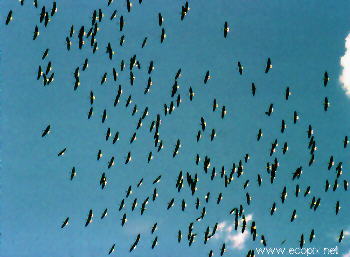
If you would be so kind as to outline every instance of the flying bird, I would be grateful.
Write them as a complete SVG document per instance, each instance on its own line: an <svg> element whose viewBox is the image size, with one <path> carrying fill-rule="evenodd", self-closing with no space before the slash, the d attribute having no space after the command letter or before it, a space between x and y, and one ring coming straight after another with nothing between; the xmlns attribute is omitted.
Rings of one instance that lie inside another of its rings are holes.
<svg viewBox="0 0 350 257"><path fill-rule="evenodd" d="M76 175L76 170L74 166L73 167L71 171L71 172L70 180L74 180L73 179Z"/></svg>
<svg viewBox="0 0 350 257"><path fill-rule="evenodd" d="M86 220L85 227L87 227L92 221L93 216L93 212L91 208L88 215L88 216Z"/></svg>
<svg viewBox="0 0 350 257"><path fill-rule="evenodd" d="M243 70L244 68L241 63L242 62L238 61L237 66L238 66L238 70L241 76L243 74Z"/></svg>
<svg viewBox="0 0 350 257"><path fill-rule="evenodd" d="M109 255L115 251L115 244L113 244L108 253Z"/></svg>
<svg viewBox="0 0 350 257"><path fill-rule="evenodd" d="M42 133L42 137L44 137L51 132L51 129L50 131L51 127L49 124Z"/></svg>
<svg viewBox="0 0 350 257"><path fill-rule="evenodd" d="M67 149L68 148L65 148L61 150L57 155L59 156L63 156Z"/></svg>
<svg viewBox="0 0 350 257"><path fill-rule="evenodd" d="M164 19L161 13L158 13L158 22L159 26L163 26L162 25L164 21Z"/></svg>
<svg viewBox="0 0 350 257"><path fill-rule="evenodd" d="M230 29L227 22L225 22L224 25L224 38L226 38L228 34L228 33L230 30Z"/></svg>
<svg viewBox="0 0 350 257"><path fill-rule="evenodd" d="M271 59L269 58L268 58L265 70L265 74L266 72L267 74L272 67Z"/></svg>
<svg viewBox="0 0 350 257"><path fill-rule="evenodd" d="M209 79L211 79L210 73L209 70L208 70L205 75L204 80L204 84L206 84L207 83Z"/></svg>
<svg viewBox="0 0 350 257"><path fill-rule="evenodd" d="M162 28L161 36L160 40L161 38L161 42L162 44L165 39L167 35L166 36L165 30L166 29Z"/></svg>
<svg viewBox="0 0 350 257"><path fill-rule="evenodd" d="M10 22L10 20L11 22L13 18L12 15L13 11L11 10L10 10L7 16L5 23L7 26Z"/></svg>
<svg viewBox="0 0 350 257"><path fill-rule="evenodd" d="M140 234L138 234L137 237L134 242L131 246L129 250L129 252L131 252L135 249L139 242L140 238Z"/></svg>
<svg viewBox="0 0 350 257"><path fill-rule="evenodd" d="M68 225L69 221L69 217L67 217L61 226L61 228L63 228Z"/></svg>
<svg viewBox="0 0 350 257"><path fill-rule="evenodd" d="M106 208L102 214L101 217L101 219L105 218L107 215L107 213L108 209Z"/></svg>
<svg viewBox="0 0 350 257"><path fill-rule="evenodd" d="M327 111L330 104L327 97L325 97L324 100L323 104L324 108L324 111Z"/></svg>
<svg viewBox="0 0 350 257"><path fill-rule="evenodd" d="M105 187L107 183L107 179L105 175L105 173L103 173L100 179L100 183L101 189L105 189L103 188Z"/></svg>
<svg viewBox="0 0 350 257"><path fill-rule="evenodd" d="M325 88L327 86L329 79L330 79L327 71L326 70L323 77L323 81Z"/></svg>
<svg viewBox="0 0 350 257"><path fill-rule="evenodd" d="M34 40L36 40L40 33L37 25L36 25L34 30L33 39Z"/></svg>

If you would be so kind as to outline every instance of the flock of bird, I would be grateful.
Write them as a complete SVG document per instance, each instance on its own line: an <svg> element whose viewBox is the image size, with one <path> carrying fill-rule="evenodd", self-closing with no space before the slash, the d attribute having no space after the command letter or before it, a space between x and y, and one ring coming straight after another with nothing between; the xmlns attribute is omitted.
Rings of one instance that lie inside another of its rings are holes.
<svg viewBox="0 0 350 257"><path fill-rule="evenodd" d="M233 183L242 183L245 191L253 181L244 180L245 164L249 162L250 155L246 154L243 159L234 162L228 173L225 168L211 167L211 159L208 155L203 157L195 153L195 164L203 168L203 173L194 173L180 171L177 175L175 186L178 193L187 186L195 200L194 208L198 211L201 205L200 215L189 223L187 231L178 231L177 240L180 244L185 239L190 246L194 243L196 238L199 234L203 235L203 243L206 244L217 233L219 223L208 225L205 231L195 231L196 223L205 219L207 211L206 204L210 201L211 193L206 194L202 203L200 197L196 195L197 190L201 185L198 179L211 181L218 176L222 183L222 188L227 188ZM71 51L73 47L80 49L86 48L91 49L91 54L95 54L99 47L104 48L106 60L113 60L115 55L114 46L109 42L104 46L98 42L97 37L102 20L110 20L119 19L119 31L123 31L127 15L123 15L115 10L110 17L106 18L103 9L92 10L90 27L82 26L76 29L72 24L65 38L67 52ZM162 126L165 117L170 115L181 106L183 100L191 102L195 99L194 89L190 86L185 96L180 96L179 81L183 73L181 68L176 71L172 85L169 89L171 101L164 104L163 111L156 114L149 123L149 132L155 144L145 157L145 163L150 163L157 152L161 152L165 145L161 133ZM314 132L313 126L309 124L305 136L308 142L309 162L302 166L291 168L290 181L286 181L281 193L279 201L274 201L268 211L271 216L276 214L277 206L282 205L287 201L288 192L293 192L297 198L300 194L306 197L312 192L309 185L301 194L302 188L298 182L303 179L304 166L310 166L314 164L317 147L317 137ZM120 72L128 73L130 86L135 84L135 70L145 71L148 77L147 84L143 91L144 95L148 94L152 88L152 73L155 67L153 61L143 65L135 54L128 61L121 60L120 67L104 72L100 82L102 86L110 76L116 83ZM252 241L259 240L263 246L267 246L268 238L258 228L258 224L253 220L248 223L245 213L245 206L251 205L253 200L251 194L247 191L243 200L227 212L234 217L234 229L242 233L249 230ZM133 213L140 204L140 215L143 215L150 201L156 201L158 194L157 188L141 202L136 197L131 203L128 198L132 193L134 181L130 181L131 185L127 188L125 197L120 200L119 211L121 215L121 226L127 224L129 212L124 209L129 202ZM268 159L266 166L266 173L257 173L256 186L263 190L263 177L267 177L268 183L273 184L279 173L279 159L274 156L279 146L278 136L269 146ZM325 169L334 172L334 181L324 180L324 191L348 190L348 181L342 177L342 161L336 163L332 154ZM34 0L34 8L41 8L39 19L40 25L36 25L33 31L33 40L37 40L40 35L39 29L44 30L53 19L58 10L55 0L51 6L40 6L37 0ZM46 65L40 64L37 71L36 78L45 88L54 82L54 74L52 62L48 61ZM84 63L73 71L72 86L72 92L80 89L80 77L89 66L89 56L86 56ZM135 130L131 132L129 143L133 144L149 113L147 106L138 119ZM106 188L108 179L108 170L115 165L116 159L113 155L105 165L106 171L102 173L99 183L102 190ZM199 142L208 129L205 117L200 117L198 131L188 131L194 135L194 140ZM154 20L160 26L159 41L160 45L166 42L166 32L162 13L157 13ZM307 241L313 242L316 232L313 228L308 234L303 233L295 240L302 249ZM178 200L178 196L173 196L164 208L170 210L178 201L182 210L184 212L190 199ZM105 141L111 141L113 145L120 139L118 130L112 134L113 128L107 127L105 134ZM190 4L186 1L179 9L179 22L183 22L190 13ZM86 118L92 121L96 98L94 92L90 91L89 99L90 103ZM315 194L309 202L309 208L316 212L321 204L321 198ZM174 158L181 153L181 138L178 138L172 147L170 155ZM123 94L122 85L118 85L113 104L115 108L119 104ZM267 57L265 67L260 68L268 77L272 70L272 60ZM228 40L230 33L229 23L225 22L222 28L223 40ZM94 212L91 208L86 214L85 227L89 226L94 219ZM139 234L130 244L130 252L134 251L143 236ZM320 81L326 88L330 79L327 71L320 75ZM44 139L56 126L49 124L44 129L41 135ZM10 26L16 13L10 10L6 18L5 24ZM224 241L216 251L222 257L227 250L227 244ZM203 84L210 84L211 71L207 70L203 74ZM273 114L274 106L272 102L266 109L265 115L270 118ZM125 107L129 107L134 102L131 94L125 97ZM228 112L224 104L219 111L221 119L225 119ZM144 178L156 186L161 180L163 173L154 179ZM290 99L293 90L287 86L284 96L286 102ZM104 109L101 115L101 122L105 123L108 118L109 110ZM338 215L341 209L341 202L337 201L334 205L334 215ZM323 103L323 110L327 112L330 105L329 98L325 97ZM260 142L263 137L263 127L256 132L256 141ZM102 161L103 149L96 149L96 161ZM70 221L70 217L65 217L61 226L62 229L67 229ZM70 180L78 179L75 166L70 171ZM124 164L128 164L132 159L132 151L125 154ZM133 6L131 0L126 0L126 13L131 12ZM295 110L291 120L295 125L299 120L299 113ZM285 133L287 121L282 119L279 133ZM290 215L290 223L297 218L298 211L296 207ZM244 75L244 67L238 60L237 69L239 75ZM220 108L215 97L211 106L214 113ZM256 98L257 87L253 82L251 86L251 96ZM283 142L282 147L283 156L288 153L288 142ZM113 244L110 248L106 250L106 254L112 254L117 248L117 244ZM43 49L42 60L46 60L50 52L49 48ZM216 136L216 131L213 127L209 133L209 137L212 142ZM153 250L157 245L159 236L155 236L150 246ZM58 150L57 157L63 157L68 148ZM220 193L216 198L216 204L219 206L224 194ZM143 49L149 41L146 36L139 46ZM150 229L152 234L156 233L158 226L157 221ZM255 256L255 249L250 249L245 256L250 257ZM344 229L339 232L338 243L342 242L344 235ZM144 177L135 182L136 189L141 187ZM133 117L138 111L137 104L134 104L131 114ZM349 139L345 136L343 142L344 149L348 147ZM111 8L113 0L108 0L105 8ZM104 219L108 212L107 207L99 219ZM119 41L121 47L124 43L125 37L123 34ZM208 256L214 256L215 249L209 251ZM24 5L25 0L21 0L19 4ZM138 0L140 5L144 1Z"/></svg>

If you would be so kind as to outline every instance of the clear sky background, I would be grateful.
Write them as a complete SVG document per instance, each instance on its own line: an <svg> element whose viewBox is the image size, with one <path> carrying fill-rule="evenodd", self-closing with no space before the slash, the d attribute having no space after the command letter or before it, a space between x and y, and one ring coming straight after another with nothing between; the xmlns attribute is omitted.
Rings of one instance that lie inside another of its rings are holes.
<svg viewBox="0 0 350 257"><path fill-rule="evenodd" d="M146 0L141 4L134 0L131 12L127 13L125 1L116 0L107 8L107 1L57 1L58 10L46 28L38 22L42 4L51 11L52 1L40 1L37 9L27 0L22 7L19 1L1 1L1 140L1 236L0 257L50 257L106 256L111 246L117 244L113 255L142 257L151 256L207 256L211 248L218 257L222 243L226 242L228 250L224 256L246 256L247 250L262 246L259 241L253 242L250 236L227 231L235 218L228 213L234 207L245 206L245 215L256 221L258 234L264 234L269 247L279 247L284 239L286 247L298 247L301 233L308 239L311 229L315 228L316 238L308 247L339 247L339 255L344 256L350 251L350 235L346 236L341 244L336 243L342 229L348 234L350 230L349 192L344 192L343 179L350 180L349 148L343 149L343 137L350 134L350 101L338 79L342 71L339 58L345 54L345 39L350 31L350 1L220 1L190 0L190 10L184 21L180 21L182 1ZM204 156L211 156L211 166L220 171L223 165L228 173L234 163L238 163L248 152L252 158L244 165L245 173L225 188L219 175L213 181L202 171ZM105 13L97 37L99 50L93 55L89 38L82 50L78 49L77 33L81 25L90 28L92 11L99 8ZM199 175L198 190L193 198L187 185L178 194L175 185L179 170ZM170 115L164 117L163 106L173 100L170 95L175 75L180 67L183 75L178 80L182 104ZM343 162L343 173L336 191L324 192L325 181L335 182L335 169L326 170L330 155L334 155L335 163ZM149 127L159 112L162 118L160 133L165 147L157 154ZM48 60L52 62L55 80L45 88L40 80L36 80L38 66L46 67ZM190 248L186 238L188 225L198 217L203 206L207 209L207 216L193 226L198 235L195 242ZM317 148L314 164L309 168L307 128L310 123L313 127ZM276 156L280 163L275 183L271 185L265 167ZM204 246L203 235L207 226L212 227L217 221L224 228ZM141 71L134 67L135 83L131 88L129 81L129 60L135 53L141 64ZM140 216L141 204L156 186L160 195L155 202L150 201L144 214ZM137 140L131 145L129 141L146 105L150 110L137 134ZM115 144L104 139L107 127L120 132L120 140ZM151 75L153 84L148 95L143 94L148 79L147 68L152 59L155 67ZM162 12L167 38L160 44L161 29L158 24L158 12ZM118 212L119 204L130 184L134 191L126 201L126 208ZM67 51L65 41L72 23L75 28L71 51ZM96 95L93 117L88 120L90 90ZM202 139L196 142L201 117L205 118L207 127ZM316 213L308 208L313 196L321 197L321 204ZM74 69L80 66L80 87L74 92ZM292 181L292 171L303 165L303 173L299 181ZM123 89L120 104L112 107L119 83ZM275 155L269 156L270 144L277 138L279 143ZM109 181L105 189L101 190L99 180L104 171ZM129 249L139 232L141 237L138 247L130 254ZM171 157L177 139L181 140L181 148L175 159ZM287 202L281 206L280 195L285 185L288 192ZM90 208L94 214L93 222L85 229L84 225ZM115 53L111 62L105 50L109 41ZM268 74L263 73L269 56L274 66ZM119 31L119 15L124 15L126 22L123 32ZM226 20L231 28L228 37L224 40L223 27ZM13 20L5 27L5 20L9 9L13 10ZM328 87L323 86L323 74L327 70L330 76ZM327 96L330 102L329 111L323 112L323 100ZM274 111L270 118L264 114L270 104L274 103ZM41 134L49 123L52 133L41 139ZM35 24L39 27L40 34L36 41L32 40ZM194 101L189 102L188 89L191 85L195 93ZM301 188L301 194L297 199L293 193L297 182ZM117 68L119 75L117 82L112 79L112 67ZM293 223L289 222L293 209L297 209L298 217ZM281 119L286 120L287 128L283 135L280 131ZM184 233L183 241L178 245L177 232L180 228ZM285 102L284 93L288 85L293 94ZM277 203L277 212L271 217L269 212L273 202ZM108 119L102 125L101 118L103 109L107 109ZM89 68L83 72L81 68L85 58L89 58ZM335 203L339 200L342 207L339 214L335 216ZM238 60L245 67L242 77L237 70ZM139 206L131 213L131 204L137 196ZM120 218L127 212L128 222L122 228ZM205 86L203 79L208 69L212 77ZM290 150L284 156L281 149L286 140ZM194 209L195 197L201 198L200 210ZM175 205L167 212L166 207L171 198L175 198ZM214 97L220 106L216 112L211 111ZM107 162L115 155L115 165L107 170ZM70 182L70 171L75 165L77 176ZM133 160L125 166L125 157L130 150ZM245 202L246 191L253 197L249 207ZM213 127L218 135L211 143L209 136ZM298 111L300 121L293 124L293 111ZM125 103L130 93L134 102L126 109ZM259 143L255 140L260 127L264 134ZM153 251L150 246L156 235L159 243ZM227 110L225 118L221 120L220 113L223 104ZM205 204L204 197L209 190L212 194L209 203ZM45 48L50 49L46 60L40 60ZM56 154L66 146L67 150L64 156L58 158ZM61 230L61 223L70 216L69 225ZM156 221L159 229L151 236L151 227ZM263 184L257 187L257 174L262 174ZM219 206L215 203L220 191L224 196ZM258 88L254 98L251 93L251 82ZM116 8L118 17L110 22L109 17ZM120 62L123 58L126 63L125 71L120 72ZM104 72L108 73L107 83L100 85ZM181 199L188 203L186 211L181 211ZM194 164L197 152L201 157L200 166ZM151 150L155 158L148 164L147 156ZM125 35L125 45L119 46L120 35ZM161 174L163 179L155 185L151 182ZM311 194L303 197L306 187L311 186ZM108 216L101 220L100 215L108 207ZM96 157L99 148L104 154L98 162ZM135 186L143 176L144 182L140 189ZM148 37L147 45L141 50L143 38ZM130 116L135 103L139 111ZM249 186L243 191L243 184L248 178Z"/></svg>

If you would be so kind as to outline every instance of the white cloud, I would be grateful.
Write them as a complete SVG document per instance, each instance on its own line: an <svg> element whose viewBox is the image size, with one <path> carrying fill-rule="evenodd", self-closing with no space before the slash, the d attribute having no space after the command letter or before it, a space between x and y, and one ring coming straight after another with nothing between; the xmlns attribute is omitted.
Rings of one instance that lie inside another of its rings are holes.
<svg viewBox="0 0 350 257"><path fill-rule="evenodd" d="M227 239L231 244L231 246L232 248L242 250L244 248L245 242L248 237L248 231L244 231L244 233L242 233L238 232L233 235L228 235Z"/></svg>
<svg viewBox="0 0 350 257"><path fill-rule="evenodd" d="M341 57L340 62L340 63L343 68L342 72L339 79L342 84L343 88L344 89L346 94L350 97L350 33L349 33L345 40L345 48L346 48L344 56Z"/></svg>
<svg viewBox="0 0 350 257"><path fill-rule="evenodd" d="M245 243L249 236L248 227L242 234L240 230L235 232L234 227L234 221L231 223L224 221L220 223L219 222L216 234L212 237L215 239L223 239L227 244L228 242L228 247L235 249L241 250L245 248ZM246 216L246 222L248 223L253 220L253 216L254 215L250 214ZM241 221L239 221L239 225L241 225Z"/></svg>
<svg viewBox="0 0 350 257"><path fill-rule="evenodd" d="M217 229L217 231L222 231L227 225L227 224L224 220L224 222L219 223Z"/></svg>
<svg viewBox="0 0 350 257"><path fill-rule="evenodd" d="M343 257L350 257L350 250L345 254L344 253Z"/></svg>

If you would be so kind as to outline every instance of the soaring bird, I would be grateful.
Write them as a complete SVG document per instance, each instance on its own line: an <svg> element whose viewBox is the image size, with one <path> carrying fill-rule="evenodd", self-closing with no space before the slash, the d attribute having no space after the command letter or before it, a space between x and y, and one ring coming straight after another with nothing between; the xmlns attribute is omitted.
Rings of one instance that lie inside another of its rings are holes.
<svg viewBox="0 0 350 257"><path fill-rule="evenodd" d="M115 244L113 244L108 253L109 255L114 252L115 248Z"/></svg>
<svg viewBox="0 0 350 257"><path fill-rule="evenodd" d="M122 218L121 221L122 221L121 226L123 227L127 221L126 213L124 213Z"/></svg>
<svg viewBox="0 0 350 257"><path fill-rule="evenodd" d="M102 123L104 123L107 118L107 112L105 108L102 115Z"/></svg>
<svg viewBox="0 0 350 257"><path fill-rule="evenodd" d="M102 189L104 189L104 187L105 187L107 183L107 179L105 175L105 173L103 173L100 180L100 184Z"/></svg>
<svg viewBox="0 0 350 257"><path fill-rule="evenodd" d="M152 201L155 201L158 196L158 193L156 187L153 191L152 197Z"/></svg>
<svg viewBox="0 0 350 257"><path fill-rule="evenodd" d="M281 133L284 133L285 129L286 129L287 125L286 125L284 120L282 120L281 129Z"/></svg>
<svg viewBox="0 0 350 257"><path fill-rule="evenodd" d="M335 210L336 210L336 214L337 216L341 207L340 206L340 202L338 201L337 200Z"/></svg>
<svg viewBox="0 0 350 257"><path fill-rule="evenodd" d="M147 40L149 38L145 37L142 43L141 48L144 48L146 46Z"/></svg>
<svg viewBox="0 0 350 257"><path fill-rule="evenodd" d="M120 38L119 45L120 43L120 47L121 45L122 47L125 41L125 35L122 35Z"/></svg>
<svg viewBox="0 0 350 257"><path fill-rule="evenodd" d="M299 243L300 249L301 247L302 249L305 242L303 233L300 238Z"/></svg>
<svg viewBox="0 0 350 257"><path fill-rule="evenodd" d="M325 71L323 78L323 82L325 87L326 87L329 80L330 79L327 71Z"/></svg>
<svg viewBox="0 0 350 257"><path fill-rule="evenodd" d="M42 137L44 137L51 132L50 128L52 127L49 125L48 125L42 133Z"/></svg>
<svg viewBox="0 0 350 257"><path fill-rule="evenodd" d="M204 84L206 84L207 83L210 78L211 80L210 71L208 70L205 75L204 80Z"/></svg>
<svg viewBox="0 0 350 257"><path fill-rule="evenodd" d="M344 237L344 232L342 229L338 238L338 241L340 244L343 239Z"/></svg>
<svg viewBox="0 0 350 257"><path fill-rule="evenodd" d="M113 155L108 163L108 169L110 169L114 164L114 157Z"/></svg>
<svg viewBox="0 0 350 257"><path fill-rule="evenodd" d="M154 62L152 61L151 60L148 68L148 74L152 74L151 73L154 69Z"/></svg>
<svg viewBox="0 0 350 257"><path fill-rule="evenodd" d="M302 166L301 166L297 168L293 174L293 180L297 178L298 179L299 179L302 173Z"/></svg>
<svg viewBox="0 0 350 257"><path fill-rule="evenodd" d="M110 60L112 60L112 58L115 53L112 48L110 43L109 42L106 48L106 52L108 55Z"/></svg>
<svg viewBox="0 0 350 257"><path fill-rule="evenodd" d="M131 246L129 250L129 252L132 252L136 247L139 242L140 238L140 234L138 234L137 237L134 242Z"/></svg>
<svg viewBox="0 0 350 257"><path fill-rule="evenodd" d="M110 18L110 20L113 20L117 15L117 10L114 10Z"/></svg>
<svg viewBox="0 0 350 257"><path fill-rule="evenodd" d="M295 111L294 110L293 119L295 125L296 123L299 119L298 113Z"/></svg>
<svg viewBox="0 0 350 257"><path fill-rule="evenodd" d="M37 25L36 25L34 30L33 39L34 40L36 40L40 33Z"/></svg>
<svg viewBox="0 0 350 257"><path fill-rule="evenodd" d="M175 76L175 80L176 80L181 77L181 74L182 70L183 69L179 68Z"/></svg>
<svg viewBox="0 0 350 257"><path fill-rule="evenodd" d="M268 116L272 116L271 115L273 111L273 106L272 102L269 106L268 111L267 111L264 113Z"/></svg>
<svg viewBox="0 0 350 257"><path fill-rule="evenodd" d="M127 11L130 12L131 11L132 3L131 4L130 0L127 0Z"/></svg>
<svg viewBox="0 0 350 257"><path fill-rule="evenodd" d="M93 216L93 212L91 208L88 215L88 216L86 220L85 227L87 227L92 221Z"/></svg>
<svg viewBox="0 0 350 257"><path fill-rule="evenodd" d="M227 244L223 243L220 250L220 256L224 256L223 255L226 251L226 245Z"/></svg>
<svg viewBox="0 0 350 257"><path fill-rule="evenodd" d="M285 185L283 191L281 195L282 205L284 203L287 196L287 190Z"/></svg>
<svg viewBox="0 0 350 257"><path fill-rule="evenodd" d="M141 178L137 185L137 187L140 187L141 186L143 182L143 178Z"/></svg>
<svg viewBox="0 0 350 257"><path fill-rule="evenodd" d="M228 25L227 20L224 24L224 38L226 38L228 34L228 33L230 30L229 26Z"/></svg>
<svg viewBox="0 0 350 257"><path fill-rule="evenodd" d="M274 202L270 210L270 215L272 216L277 209L276 207L276 203Z"/></svg>
<svg viewBox="0 0 350 257"><path fill-rule="evenodd" d="M154 248L157 244L158 237L156 236L153 241L152 244L151 248L154 249Z"/></svg>
<svg viewBox="0 0 350 257"><path fill-rule="evenodd" d="M161 36L160 40L161 38L161 43L163 43L163 42L167 35L166 36L165 30L166 29L162 28Z"/></svg>
<svg viewBox="0 0 350 257"><path fill-rule="evenodd" d="M72 25L70 29L69 35L70 39L73 35L75 31L74 30L74 25Z"/></svg>
<svg viewBox="0 0 350 257"><path fill-rule="evenodd" d="M347 148L347 146L349 142L348 136L345 136L343 142L343 147L346 148Z"/></svg>
<svg viewBox="0 0 350 257"><path fill-rule="evenodd" d="M47 57L49 50L49 48L47 48L44 52L42 56L42 60L43 60Z"/></svg>
<svg viewBox="0 0 350 257"><path fill-rule="evenodd" d="M264 235L261 235L261 242L265 248L267 245L266 240Z"/></svg>
<svg viewBox="0 0 350 257"><path fill-rule="evenodd" d="M223 104L221 114L221 118L224 119L224 118L227 113L225 104L224 106Z"/></svg>
<svg viewBox="0 0 350 257"><path fill-rule="evenodd" d="M292 215L290 219L290 222L292 222L296 219L297 215L297 212L294 208Z"/></svg>
<svg viewBox="0 0 350 257"><path fill-rule="evenodd" d="M256 92L256 88L255 83L252 83L251 87L252 95L255 96Z"/></svg>
<svg viewBox="0 0 350 257"><path fill-rule="evenodd" d="M289 148L288 149L288 144L286 141L283 146L282 153L285 154Z"/></svg>
<svg viewBox="0 0 350 257"><path fill-rule="evenodd" d="M157 226L157 222L152 226L151 233L152 234L156 231L158 227Z"/></svg>
<svg viewBox="0 0 350 257"><path fill-rule="evenodd" d="M134 210L137 206L137 198L135 198L133 202L131 210L134 211Z"/></svg>
<svg viewBox="0 0 350 257"><path fill-rule="evenodd" d="M92 106L89 110L88 115L88 119L90 119L93 114L93 108Z"/></svg>
<svg viewBox="0 0 350 257"><path fill-rule="evenodd" d="M159 26L163 26L162 25L164 21L164 20L161 13L158 13L158 22Z"/></svg>
<svg viewBox="0 0 350 257"><path fill-rule="evenodd" d="M175 201L175 199L173 198L168 202L167 206L167 210L168 210L174 205Z"/></svg>
<svg viewBox="0 0 350 257"><path fill-rule="evenodd" d="M285 95L285 99L288 100L290 95L291 95L291 92L289 87L287 87L286 90Z"/></svg>
<svg viewBox="0 0 350 257"><path fill-rule="evenodd" d="M125 201L123 198L121 202L119 205L119 211L121 211L125 206Z"/></svg>
<svg viewBox="0 0 350 257"><path fill-rule="evenodd" d="M76 175L76 170L74 166L73 167L71 171L71 172L70 180L74 180L73 179Z"/></svg>
<svg viewBox="0 0 350 257"><path fill-rule="evenodd" d="M149 163L153 158L153 156L152 151L150 151L147 158L147 162Z"/></svg>
<svg viewBox="0 0 350 257"><path fill-rule="evenodd" d="M132 160L131 153L132 152L128 152L125 162L125 164L127 164Z"/></svg>
<svg viewBox="0 0 350 257"><path fill-rule="evenodd" d="M182 238L182 233L180 229L178 232L178 243L180 243Z"/></svg>
<svg viewBox="0 0 350 257"><path fill-rule="evenodd" d="M272 67L271 60L272 59L268 58L265 70L265 74L266 72L267 74Z"/></svg>
<svg viewBox="0 0 350 257"><path fill-rule="evenodd" d="M152 184L155 184L160 182L162 176L160 174L153 182Z"/></svg>
<svg viewBox="0 0 350 257"><path fill-rule="evenodd" d="M54 16L57 11L58 10L56 1L54 1L52 6L51 13L51 14L49 15Z"/></svg>
<svg viewBox="0 0 350 257"><path fill-rule="evenodd" d="M103 155L101 150L99 150L98 149L97 160L100 160Z"/></svg>
<svg viewBox="0 0 350 257"><path fill-rule="evenodd" d="M8 25L13 18L12 15L13 11L11 9L8 14L6 19L5 24Z"/></svg>
<svg viewBox="0 0 350 257"><path fill-rule="evenodd" d="M215 137L216 135L215 129L212 129L212 131L210 137L210 138L212 142Z"/></svg>
<svg viewBox="0 0 350 257"><path fill-rule="evenodd" d="M241 76L243 74L243 70L244 68L241 63L242 62L238 61L237 66L238 66L238 70Z"/></svg>
<svg viewBox="0 0 350 257"><path fill-rule="evenodd" d="M181 146L180 140L178 139L176 143L175 148L173 152L173 158L177 155L179 150Z"/></svg>
<svg viewBox="0 0 350 257"><path fill-rule="evenodd" d="M262 131L260 128L257 135L257 141L259 141L263 135Z"/></svg>
<svg viewBox="0 0 350 257"><path fill-rule="evenodd" d="M119 25L120 31L122 31L124 26L124 19L123 14L121 17L120 15Z"/></svg>
<svg viewBox="0 0 350 257"><path fill-rule="evenodd" d="M70 49L72 44L70 39L68 38L70 37L66 37L66 45L68 52Z"/></svg>
<svg viewBox="0 0 350 257"><path fill-rule="evenodd" d="M69 217L67 217L64 221L62 225L61 224L61 228L63 228L68 225L69 221Z"/></svg>
<svg viewBox="0 0 350 257"><path fill-rule="evenodd" d="M107 215L107 213L108 209L106 208L102 214L101 217L101 219L105 218Z"/></svg>
<svg viewBox="0 0 350 257"><path fill-rule="evenodd" d="M63 156L67 149L68 148L65 148L61 150L57 155L59 156Z"/></svg>
<svg viewBox="0 0 350 257"><path fill-rule="evenodd" d="M323 104L324 108L324 111L327 111L330 104L327 97L325 97L324 100Z"/></svg>
<svg viewBox="0 0 350 257"><path fill-rule="evenodd" d="M315 237L315 232L313 228L310 233L309 240L310 243L312 243L312 242Z"/></svg>
<svg viewBox="0 0 350 257"><path fill-rule="evenodd" d="M181 22L187 14L190 9L188 3L188 1L186 1L185 5L182 5L181 16Z"/></svg>

